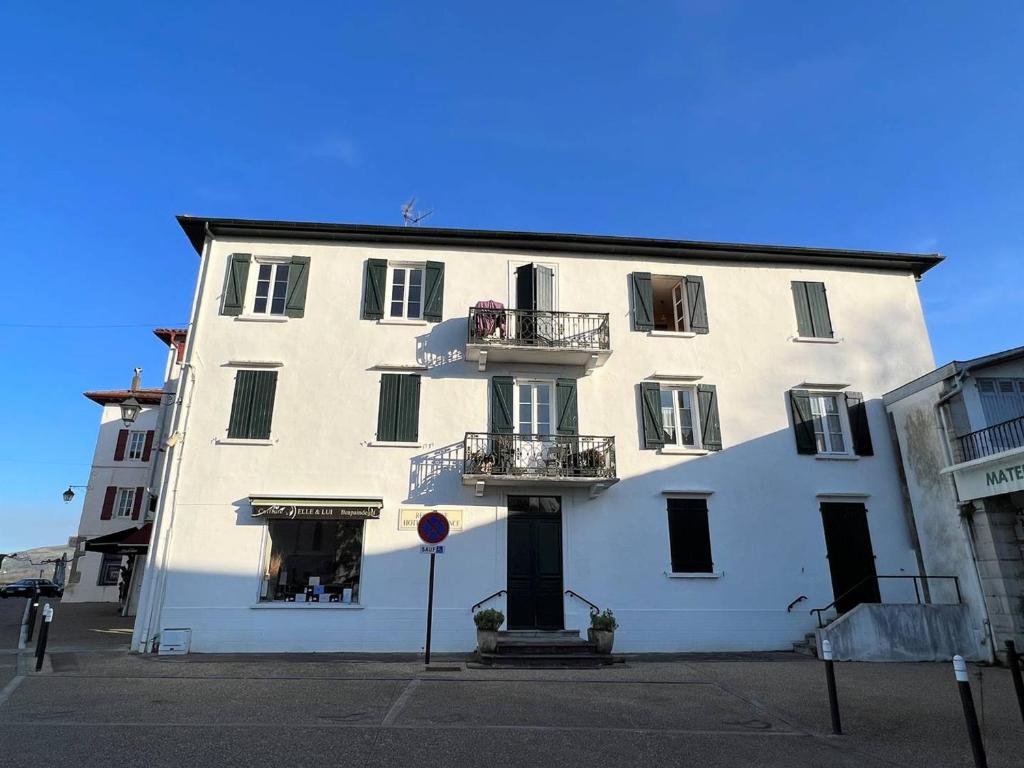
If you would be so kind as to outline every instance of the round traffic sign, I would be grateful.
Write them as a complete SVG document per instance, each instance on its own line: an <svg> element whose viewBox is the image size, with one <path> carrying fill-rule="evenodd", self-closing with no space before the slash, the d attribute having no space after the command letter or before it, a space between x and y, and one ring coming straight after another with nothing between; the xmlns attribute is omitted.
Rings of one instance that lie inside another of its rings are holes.
<svg viewBox="0 0 1024 768"><path fill-rule="evenodd" d="M423 515L418 522L417 529L419 536L424 543L431 544L439 544L448 536L450 529L449 521L443 514L435 511L431 511Z"/></svg>

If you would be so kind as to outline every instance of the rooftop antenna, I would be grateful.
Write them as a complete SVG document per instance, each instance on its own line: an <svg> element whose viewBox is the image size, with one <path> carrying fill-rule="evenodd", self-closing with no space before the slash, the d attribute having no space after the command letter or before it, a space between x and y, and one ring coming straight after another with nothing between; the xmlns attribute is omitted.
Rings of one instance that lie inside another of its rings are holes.
<svg viewBox="0 0 1024 768"><path fill-rule="evenodd" d="M432 209L423 212L419 212L413 209L417 198L413 197L403 205L401 210L404 226L417 226L434 212Z"/></svg>

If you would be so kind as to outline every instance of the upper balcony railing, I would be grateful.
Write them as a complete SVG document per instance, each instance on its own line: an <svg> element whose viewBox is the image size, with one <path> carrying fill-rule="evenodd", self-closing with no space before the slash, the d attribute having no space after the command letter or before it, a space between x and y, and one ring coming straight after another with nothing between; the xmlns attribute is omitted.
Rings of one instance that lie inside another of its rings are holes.
<svg viewBox="0 0 1024 768"><path fill-rule="evenodd" d="M968 434L957 438L958 458L959 462L965 462L997 454L1008 450L1024 447L1024 415Z"/></svg>
<svg viewBox="0 0 1024 768"><path fill-rule="evenodd" d="M616 479L615 438L610 436L585 436L483 433L465 433L463 474L469 479L576 480L607 481Z"/></svg>
<svg viewBox="0 0 1024 768"><path fill-rule="evenodd" d="M469 343L588 350L608 350L610 345L608 313L569 312L515 309L493 309L473 307L469 309Z"/></svg>

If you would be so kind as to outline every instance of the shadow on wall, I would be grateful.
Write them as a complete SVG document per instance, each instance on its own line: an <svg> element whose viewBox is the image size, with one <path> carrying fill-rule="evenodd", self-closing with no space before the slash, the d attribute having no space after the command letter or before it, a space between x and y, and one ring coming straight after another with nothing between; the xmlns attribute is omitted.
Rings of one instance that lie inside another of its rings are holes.
<svg viewBox="0 0 1024 768"><path fill-rule="evenodd" d="M463 317L450 319L433 325L428 333L416 337L416 363L427 367L431 377L462 378L471 373L475 373L475 369L465 367L465 348L468 336L467 319Z"/></svg>
<svg viewBox="0 0 1024 768"><path fill-rule="evenodd" d="M409 495L405 502L428 504L447 504L458 500L464 493L461 481L461 475L463 467L464 447L461 441L440 447L414 457L410 460Z"/></svg>

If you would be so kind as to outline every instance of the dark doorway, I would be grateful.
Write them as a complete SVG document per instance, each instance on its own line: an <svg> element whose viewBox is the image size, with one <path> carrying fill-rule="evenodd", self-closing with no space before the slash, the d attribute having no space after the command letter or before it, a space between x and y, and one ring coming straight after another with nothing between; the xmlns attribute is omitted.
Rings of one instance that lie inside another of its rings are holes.
<svg viewBox="0 0 1024 768"><path fill-rule="evenodd" d="M877 580L873 578L876 572L865 507L862 503L825 502L821 504L821 511L834 596L838 599L836 606L837 612L844 613L862 603L881 603Z"/></svg>
<svg viewBox="0 0 1024 768"><path fill-rule="evenodd" d="M551 340L553 328L554 288L554 274L551 268L531 263L516 268L516 310L531 310L531 312L520 312L516 314L517 321L516 338L522 341L530 341L541 344Z"/></svg>
<svg viewBox="0 0 1024 768"><path fill-rule="evenodd" d="M564 628L562 569L561 507L560 497L510 496L508 500L508 628L512 630L533 629L556 630Z"/></svg>

